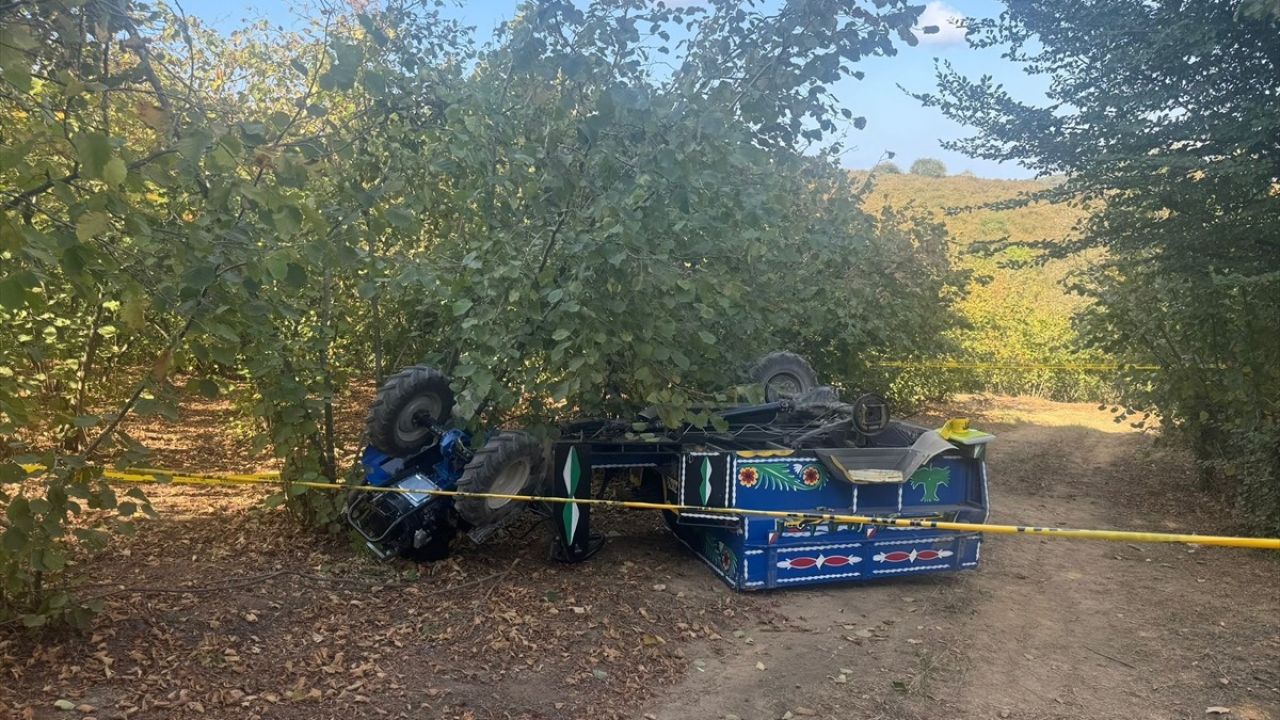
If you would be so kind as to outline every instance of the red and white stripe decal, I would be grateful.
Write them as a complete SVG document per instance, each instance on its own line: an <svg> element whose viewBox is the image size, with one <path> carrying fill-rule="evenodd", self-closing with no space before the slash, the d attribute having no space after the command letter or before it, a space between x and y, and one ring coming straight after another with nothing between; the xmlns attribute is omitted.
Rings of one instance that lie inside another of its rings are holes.
<svg viewBox="0 0 1280 720"><path fill-rule="evenodd" d="M783 569L796 569L801 570L826 567L840 567L861 562L862 558L848 555L836 555L828 556L821 554L815 557L803 556L783 559L777 562L777 567Z"/></svg>
<svg viewBox="0 0 1280 720"><path fill-rule="evenodd" d="M919 550L914 548L909 551L899 551L883 552L872 557L875 562L886 563L894 563L924 561L930 561L953 556L953 552L949 550L939 550L929 549Z"/></svg>

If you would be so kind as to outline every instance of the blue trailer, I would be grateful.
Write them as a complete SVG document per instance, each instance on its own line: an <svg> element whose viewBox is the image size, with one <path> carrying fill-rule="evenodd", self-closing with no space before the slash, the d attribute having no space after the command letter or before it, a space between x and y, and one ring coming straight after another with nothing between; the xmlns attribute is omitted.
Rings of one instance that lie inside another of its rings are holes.
<svg viewBox="0 0 1280 720"><path fill-rule="evenodd" d="M981 533L757 516L733 510L985 523L988 513L985 453L992 436L954 421L937 430L890 419L885 401L871 394L845 404L833 389L818 385L806 362L790 353L773 353L752 374L765 388L765 402L716 408L720 427L667 427L645 412L630 420L586 420L563 425L558 438L547 445L511 430L493 434L474 452L461 432L442 427L453 398L437 372L418 370L383 387L384 412L370 412L371 445L365 456L368 482L379 485L496 494L549 495L568 502L536 504L555 529L551 556L564 562L583 562L600 549L604 536L591 528L591 504L582 502L634 484L611 482L621 476L638 477L639 499L664 503L666 520L673 534L732 588L747 591L971 569L980 563ZM480 542L530 504L492 498L453 498L416 494L360 494L348 509L348 519L377 553L430 561L442 557L459 531ZM428 388L437 396L423 401L427 394L406 386Z"/></svg>
<svg viewBox="0 0 1280 720"><path fill-rule="evenodd" d="M932 430L895 420L863 446L750 449L718 447L713 441L694 447L655 447L650 443L604 443L573 440L557 443L556 493L566 497L588 497L583 477L637 469L660 477L663 501L673 506L774 511L814 515L835 514L982 523L988 518L985 447L994 436L973 430ZM690 509L664 512L673 534L730 586L739 590L754 590L976 568L980 559L982 534L816 520L795 520ZM557 525L560 545L569 548L588 541L590 506L563 509ZM585 545L577 552L563 552L558 555L570 558L592 551ZM759 421L760 407L752 408Z"/></svg>

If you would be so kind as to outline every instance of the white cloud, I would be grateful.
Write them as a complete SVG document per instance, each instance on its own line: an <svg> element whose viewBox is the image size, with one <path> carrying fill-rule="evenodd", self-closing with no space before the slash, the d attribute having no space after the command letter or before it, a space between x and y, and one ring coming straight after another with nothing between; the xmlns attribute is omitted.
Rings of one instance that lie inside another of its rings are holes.
<svg viewBox="0 0 1280 720"><path fill-rule="evenodd" d="M939 0L933 0L927 4L918 21L916 33L921 42L925 44L944 45L963 43L968 30L964 27L965 16L957 10ZM931 34L924 34L922 28L928 26L934 26L938 27L938 32Z"/></svg>

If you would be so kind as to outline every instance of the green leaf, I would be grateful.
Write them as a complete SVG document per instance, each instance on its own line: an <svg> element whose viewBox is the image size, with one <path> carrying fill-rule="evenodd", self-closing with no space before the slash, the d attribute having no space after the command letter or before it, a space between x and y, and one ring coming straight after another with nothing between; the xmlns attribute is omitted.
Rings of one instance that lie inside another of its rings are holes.
<svg viewBox="0 0 1280 720"><path fill-rule="evenodd" d="M386 220L394 227L400 230L410 230L416 225L416 219L410 211L399 207L394 207L386 209L385 214Z"/></svg>
<svg viewBox="0 0 1280 720"><path fill-rule="evenodd" d="M137 331L142 329L145 325L145 312L149 301L145 296L135 293L129 293L125 298L119 312L120 318L130 330Z"/></svg>
<svg viewBox="0 0 1280 720"><path fill-rule="evenodd" d="M186 287L196 290L201 290L210 285L216 280L217 274L216 268L212 265L208 264L200 264L190 269L184 277L183 282Z"/></svg>
<svg viewBox="0 0 1280 720"><path fill-rule="evenodd" d="M274 226L277 232L286 237L292 236L300 229L303 219L302 213L296 206L290 205L284 205L277 210L272 216Z"/></svg>
<svg viewBox="0 0 1280 720"><path fill-rule="evenodd" d="M76 238L82 242L87 242L107 233L111 228L110 217L107 213L99 211L82 213L76 221Z"/></svg>
<svg viewBox="0 0 1280 720"><path fill-rule="evenodd" d="M12 309L17 309L25 306L27 299L27 291L38 285L38 281L32 272L26 270L22 270L11 274L0 280L0 306Z"/></svg>
<svg viewBox="0 0 1280 720"><path fill-rule="evenodd" d="M5 484L10 484L24 481L28 475L21 465L11 461L0 462L0 485Z"/></svg>
<svg viewBox="0 0 1280 720"><path fill-rule="evenodd" d="M269 274L278 281L286 277L288 270L288 256L282 253L276 253L267 257L264 264Z"/></svg>
<svg viewBox="0 0 1280 720"><path fill-rule="evenodd" d="M10 527L4 531L2 539L2 545L7 552L14 553L19 553L27 547L29 542L29 536L26 532L16 527Z"/></svg>
<svg viewBox="0 0 1280 720"><path fill-rule="evenodd" d="M303 266L293 262L289 262L286 268L285 283L292 288L302 288L307 282L307 273Z"/></svg>
<svg viewBox="0 0 1280 720"><path fill-rule="evenodd" d="M199 160L213 140L213 135L208 129L200 127L191 128L176 142L175 147L183 158L191 162L195 162Z"/></svg>
<svg viewBox="0 0 1280 720"><path fill-rule="evenodd" d="M17 497L11 500L6 510L6 515L12 527L20 530L26 533L30 533L34 528L34 519L31 513L29 501L24 497Z"/></svg>
<svg viewBox="0 0 1280 720"><path fill-rule="evenodd" d="M110 142L106 135L96 132L85 132L76 137L74 144L81 167L81 175L88 178L97 179L102 178L107 165L112 159L112 150Z"/></svg>
<svg viewBox="0 0 1280 720"><path fill-rule="evenodd" d="M204 378L200 378L191 382L188 387L203 396L209 398L216 398L221 390L218 385L213 379Z"/></svg>
<svg viewBox="0 0 1280 720"><path fill-rule="evenodd" d="M128 170L124 161L118 157L114 157L106 163L102 173L103 180L109 184L117 186L123 183L127 179Z"/></svg>
<svg viewBox="0 0 1280 720"><path fill-rule="evenodd" d="M42 550L37 550L33 555L33 566L38 570L49 572L57 572L63 569L66 563L64 554L59 550L52 548L46 548Z"/></svg>
<svg viewBox="0 0 1280 720"><path fill-rule="evenodd" d="M462 298L454 302L453 307L453 314L456 316L461 316L468 312L473 305L472 301L466 298Z"/></svg>

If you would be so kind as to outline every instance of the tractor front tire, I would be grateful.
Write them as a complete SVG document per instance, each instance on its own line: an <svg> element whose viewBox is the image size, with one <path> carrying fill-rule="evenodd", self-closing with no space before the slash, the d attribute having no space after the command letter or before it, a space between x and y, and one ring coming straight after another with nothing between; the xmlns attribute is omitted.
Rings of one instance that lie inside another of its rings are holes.
<svg viewBox="0 0 1280 720"><path fill-rule="evenodd" d="M457 490L462 492L489 493L505 495L527 495L542 490L545 468L543 446L537 439L523 432L503 431L490 438L465 468L457 483ZM478 528L498 523L522 509L526 502L497 498L474 498L460 497L455 502L455 509L460 516L473 526Z"/></svg>
<svg viewBox="0 0 1280 720"><path fill-rule="evenodd" d="M819 384L816 372L805 358L792 352L780 351L770 353L759 359L749 372L750 378L764 388L766 402L775 402L785 399L795 399L817 388Z"/></svg>
<svg viewBox="0 0 1280 720"><path fill-rule="evenodd" d="M395 457L408 457L420 451L434 440L434 432L431 426L439 426L449 418L454 404L454 397L448 376L424 364L406 368L388 378L378 391L366 419L366 431L369 443L379 450Z"/></svg>

